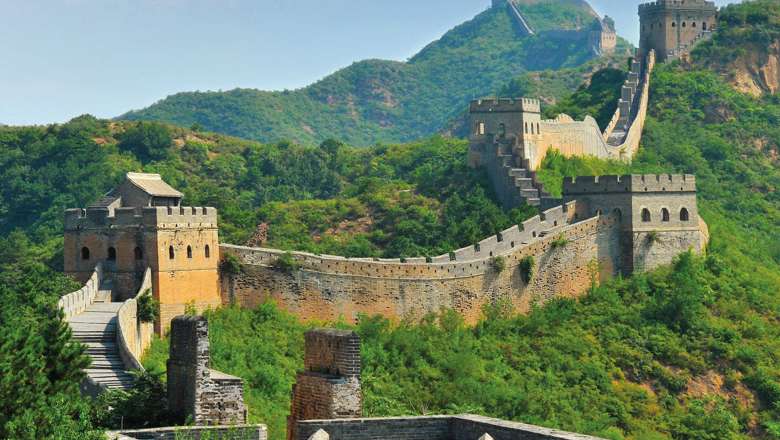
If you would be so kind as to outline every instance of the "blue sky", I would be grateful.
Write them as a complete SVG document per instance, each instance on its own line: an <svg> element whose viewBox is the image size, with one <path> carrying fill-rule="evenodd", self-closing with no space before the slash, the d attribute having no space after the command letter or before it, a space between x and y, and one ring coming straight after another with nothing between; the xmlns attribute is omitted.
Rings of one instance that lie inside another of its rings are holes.
<svg viewBox="0 0 780 440"><path fill-rule="evenodd" d="M444 32L489 7L489 0L201 0L0 0L0 124L41 124L64 121L83 113L110 118L131 109L143 108L172 93L196 90L225 90L241 87L271 90L300 88L360 59L371 58L405 60ZM636 0L591 0L596 11L615 17L620 35L636 41Z"/></svg>

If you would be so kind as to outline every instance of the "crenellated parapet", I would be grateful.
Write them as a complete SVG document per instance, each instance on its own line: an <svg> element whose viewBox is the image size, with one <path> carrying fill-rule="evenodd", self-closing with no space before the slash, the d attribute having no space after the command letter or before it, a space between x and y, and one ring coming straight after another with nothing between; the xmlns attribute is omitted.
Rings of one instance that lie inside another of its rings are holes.
<svg viewBox="0 0 780 440"><path fill-rule="evenodd" d="M488 98L470 101L470 112L475 113L513 112L524 112L541 113L541 104L538 99L524 98L518 98L514 99L508 98Z"/></svg>
<svg viewBox="0 0 780 440"><path fill-rule="evenodd" d="M110 210L104 207L89 207L85 209L69 209L65 211L64 226L66 231L73 231L91 229L134 227L178 228L187 227L217 228L217 209L209 207L178 207L120 207Z"/></svg>
<svg viewBox="0 0 780 440"><path fill-rule="evenodd" d="M616 193L630 193L667 192L671 193L682 192L696 192L696 180L694 175L686 174L650 174L646 175L600 176L564 177L563 193L570 196Z"/></svg>
<svg viewBox="0 0 780 440"><path fill-rule="evenodd" d="M644 14L661 12L672 9L677 10L699 10L706 9L717 10L716 4L712 1L700 0L658 0L640 4L638 8L640 15Z"/></svg>

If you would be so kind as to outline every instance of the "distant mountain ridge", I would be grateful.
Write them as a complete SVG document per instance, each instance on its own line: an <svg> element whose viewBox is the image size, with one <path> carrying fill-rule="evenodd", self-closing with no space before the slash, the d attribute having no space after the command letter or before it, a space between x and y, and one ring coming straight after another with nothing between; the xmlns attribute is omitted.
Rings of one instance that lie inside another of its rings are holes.
<svg viewBox="0 0 780 440"><path fill-rule="evenodd" d="M304 143L318 143L331 137L356 145L370 145L379 142L405 142L438 132L463 111L467 102L472 98L492 94L518 75L531 71L577 67L595 58L588 43L588 27L598 17L586 2L581 0L521 0L518 7L538 32L532 36L521 36L506 7L496 6L481 13L471 20L458 26L427 46L407 62L368 60L357 62L307 87L292 91L272 92L240 88L225 92L185 92L170 96L145 109L126 113L117 119L162 121L184 126L197 124L204 129L266 142L287 139ZM579 28L580 32L560 32Z"/></svg>

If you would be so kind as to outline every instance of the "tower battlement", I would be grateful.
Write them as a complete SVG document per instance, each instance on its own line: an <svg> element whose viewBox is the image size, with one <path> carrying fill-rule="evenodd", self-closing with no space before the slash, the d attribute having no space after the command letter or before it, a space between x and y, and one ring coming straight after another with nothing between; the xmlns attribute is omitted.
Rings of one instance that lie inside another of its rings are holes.
<svg viewBox="0 0 780 440"><path fill-rule="evenodd" d="M636 193L659 192L696 192L696 183L694 175L664 174L650 174L646 175L600 176L568 177L564 178L563 191L565 195L575 195L609 193Z"/></svg>
<svg viewBox="0 0 780 440"><path fill-rule="evenodd" d="M541 113L541 105L539 99L523 98L510 99L506 98L490 98L486 99L473 100L470 105L470 113L486 113L509 112Z"/></svg>
<svg viewBox="0 0 780 440"><path fill-rule="evenodd" d="M89 207L85 209L78 208L65 210L64 226L66 231L71 231L87 229L148 226L161 228L168 227L194 227L213 228L217 227L217 209L210 207L147 207L143 208L129 207L120 207L112 209L104 207Z"/></svg>
<svg viewBox="0 0 780 440"><path fill-rule="evenodd" d="M656 0L656 1L645 3L639 5L639 13L642 14L658 12L669 9L684 10L697 10L710 9L714 11L717 9L714 2L703 0Z"/></svg>

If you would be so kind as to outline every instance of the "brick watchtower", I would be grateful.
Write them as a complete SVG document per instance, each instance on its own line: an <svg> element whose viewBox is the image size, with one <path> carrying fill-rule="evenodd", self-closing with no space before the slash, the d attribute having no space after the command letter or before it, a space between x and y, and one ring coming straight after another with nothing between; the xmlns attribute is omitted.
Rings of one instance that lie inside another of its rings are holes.
<svg viewBox="0 0 780 440"><path fill-rule="evenodd" d="M707 37L716 26L717 8L713 2L704 0L658 0L654 2L639 5L640 27L640 60L654 48L659 61L664 61L677 58L690 49L695 42Z"/></svg>
<svg viewBox="0 0 780 440"><path fill-rule="evenodd" d="M181 207L182 194L167 184L156 174L128 173L125 181L97 202L84 209L70 209L66 211L64 223L64 271L83 283L90 277L96 265L102 263L105 280L112 290L112 301L122 301L134 295L147 268L151 270L154 297L160 302L160 321L155 325L158 333L167 329L173 317L184 313L185 305L192 304L199 310L209 307L217 307L221 304L218 280L219 247L216 208Z"/></svg>

